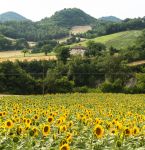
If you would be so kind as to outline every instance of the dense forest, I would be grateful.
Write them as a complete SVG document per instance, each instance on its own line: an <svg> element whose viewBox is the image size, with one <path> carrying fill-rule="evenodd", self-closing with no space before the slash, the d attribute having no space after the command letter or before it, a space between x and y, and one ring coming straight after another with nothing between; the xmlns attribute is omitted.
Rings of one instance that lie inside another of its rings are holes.
<svg viewBox="0 0 145 150"><path fill-rule="evenodd" d="M119 50L112 47L108 49L105 45L100 43L96 43L93 41L89 41L87 44L88 50L86 50L84 57L80 56L71 56L70 53L69 47L57 46L56 50L57 54L57 61L38 61L26 62L4 62L0 64L0 93L23 94L33 94L50 93L83 92L108 92L139 93L145 93L145 65L135 66L129 66L128 63L137 60L145 59L145 29L141 35L136 42L134 46L124 50Z"/></svg>

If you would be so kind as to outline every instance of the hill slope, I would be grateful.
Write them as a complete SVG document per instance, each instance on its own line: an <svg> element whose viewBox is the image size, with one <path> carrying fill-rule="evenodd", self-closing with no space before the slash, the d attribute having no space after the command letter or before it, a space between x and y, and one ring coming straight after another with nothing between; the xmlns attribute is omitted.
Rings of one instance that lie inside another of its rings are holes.
<svg viewBox="0 0 145 150"><path fill-rule="evenodd" d="M141 31L139 30L134 30L130 31L126 31L117 33L104 36L103 36L96 38L90 40L94 40L95 42L99 42L103 43L108 47L112 46L119 49L128 48L126 47L134 45L135 41L136 41L137 37L141 35ZM72 46L77 45L81 45L86 46L86 44L88 40L75 44L71 45Z"/></svg>
<svg viewBox="0 0 145 150"><path fill-rule="evenodd" d="M17 13L13 12L5 12L7 13L0 14L0 22L14 21L24 21L29 20L27 19L21 15Z"/></svg>
<svg viewBox="0 0 145 150"><path fill-rule="evenodd" d="M122 20L121 19L114 16L107 16L99 18L99 20L107 21L116 22L121 22Z"/></svg>

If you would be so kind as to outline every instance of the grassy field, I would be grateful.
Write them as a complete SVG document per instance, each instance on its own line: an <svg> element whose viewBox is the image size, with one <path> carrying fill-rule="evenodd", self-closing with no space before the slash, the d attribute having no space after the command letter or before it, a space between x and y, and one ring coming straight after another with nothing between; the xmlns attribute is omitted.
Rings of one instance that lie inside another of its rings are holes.
<svg viewBox="0 0 145 150"><path fill-rule="evenodd" d="M145 147L145 139L144 141L145 133L145 98L144 100L145 95L136 95L114 94L79 94L60 94L41 96L11 96L5 97L0 99L0 148L5 149L14 149L12 150L20 149L27 150L34 149L38 149L65 150L105 150L103 149L112 150L123 150L138 149L143 150Z"/></svg>
<svg viewBox="0 0 145 150"><path fill-rule="evenodd" d="M131 31L126 31L113 34L99 37L98 38L90 39L93 40L96 42L99 42L104 43L107 47L114 46L114 47L119 49L128 48L126 47L134 45L137 38L137 37L141 35L141 31L135 30ZM78 45L86 46L86 44L88 40L86 40L86 41L71 45L71 46Z"/></svg>
<svg viewBox="0 0 145 150"><path fill-rule="evenodd" d="M17 60L21 61L28 60L26 61L39 60L49 60L56 59L56 57L54 53L49 53L48 56L45 56L44 53L37 53L35 54L27 53L25 57L24 58L24 53L23 55L22 51L18 50L16 51L8 51L0 52L0 62L7 61L7 60L12 61L13 61L13 62Z"/></svg>

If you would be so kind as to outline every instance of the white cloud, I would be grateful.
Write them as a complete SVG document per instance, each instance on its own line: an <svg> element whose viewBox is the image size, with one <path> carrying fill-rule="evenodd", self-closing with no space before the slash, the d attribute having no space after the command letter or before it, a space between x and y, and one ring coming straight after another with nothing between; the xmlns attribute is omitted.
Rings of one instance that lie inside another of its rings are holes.
<svg viewBox="0 0 145 150"><path fill-rule="evenodd" d="M71 8L75 7L79 8L83 10L89 14L97 18L103 16L113 15L119 17L123 19L128 17L132 18L137 17L141 17L145 16L145 10L144 8L145 4L145 0L0 0L0 13L2 13L8 11L14 11L23 15L28 18L32 20L39 20L45 17L48 17L52 15L55 11L60 10L64 8Z"/></svg>

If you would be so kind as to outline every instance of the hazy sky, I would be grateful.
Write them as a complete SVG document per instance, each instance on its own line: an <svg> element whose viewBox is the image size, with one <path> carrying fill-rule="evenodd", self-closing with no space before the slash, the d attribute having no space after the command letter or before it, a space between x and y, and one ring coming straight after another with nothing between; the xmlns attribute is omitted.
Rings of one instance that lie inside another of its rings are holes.
<svg viewBox="0 0 145 150"><path fill-rule="evenodd" d="M107 16L111 15L116 16L122 19L128 18L141 17L145 16L145 0L0 0L0 13L3 13L9 11L14 11L24 16L29 19L34 20L32 21L37 21L45 17L49 17L50 16L56 11L60 10L64 8L75 8L73 7L79 8L83 10L87 13L91 15L96 18L98 18L102 16Z"/></svg>

